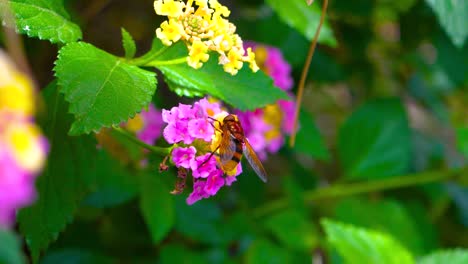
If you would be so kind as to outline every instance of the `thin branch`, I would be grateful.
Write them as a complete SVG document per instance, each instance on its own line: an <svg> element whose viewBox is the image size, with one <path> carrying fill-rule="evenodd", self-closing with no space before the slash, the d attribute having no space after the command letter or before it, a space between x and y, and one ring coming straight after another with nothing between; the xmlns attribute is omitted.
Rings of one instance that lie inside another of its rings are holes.
<svg viewBox="0 0 468 264"><path fill-rule="evenodd" d="M172 147L170 147L166 148L149 145L138 139L134 136L128 132L120 128L114 127L113 130L125 137L135 144L148 150L156 154L160 155L164 157L168 155L171 151Z"/></svg>
<svg viewBox="0 0 468 264"><path fill-rule="evenodd" d="M310 203L328 199L374 192L426 184L434 182L450 180L459 177L464 176L466 177L468 173L468 166L457 170L452 170L428 171L415 174L399 176L387 179L352 183L346 184L339 184L332 186L319 189L311 190L304 192L303 197L304 203ZM278 211L288 206L288 199L280 199L268 203L261 207L257 208L253 211L254 217L261 217L272 212Z"/></svg>
<svg viewBox="0 0 468 264"><path fill-rule="evenodd" d="M317 43L321 28L323 24L327 9L328 5L328 0L324 0L320 21L309 49L305 64L304 65L300 80L298 87L296 106L294 117L294 121L293 132L291 135L289 142L290 147L294 147L297 131L298 122L299 116L302 100L305 83L306 79L315 49Z"/></svg>

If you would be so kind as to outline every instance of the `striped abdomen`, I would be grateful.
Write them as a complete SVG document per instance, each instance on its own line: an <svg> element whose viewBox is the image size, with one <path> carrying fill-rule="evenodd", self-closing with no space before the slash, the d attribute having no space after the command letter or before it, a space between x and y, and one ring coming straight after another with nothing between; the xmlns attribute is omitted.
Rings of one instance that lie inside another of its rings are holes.
<svg viewBox="0 0 468 264"><path fill-rule="evenodd" d="M238 140L234 138L231 138L235 145L235 151L231 159L223 164L222 165L222 169L225 171L230 171L234 170L240 161L242 157L243 153L243 143Z"/></svg>

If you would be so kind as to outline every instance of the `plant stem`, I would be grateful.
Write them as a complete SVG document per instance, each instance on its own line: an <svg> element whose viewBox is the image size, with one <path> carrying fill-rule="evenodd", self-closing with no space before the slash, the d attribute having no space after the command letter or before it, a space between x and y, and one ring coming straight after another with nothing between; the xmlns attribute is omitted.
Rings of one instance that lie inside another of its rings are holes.
<svg viewBox="0 0 468 264"><path fill-rule="evenodd" d="M149 62L142 66L151 66L155 67L165 65L170 65L186 63L187 59L186 57L182 57L180 58L164 61L158 61L154 60Z"/></svg>
<svg viewBox="0 0 468 264"><path fill-rule="evenodd" d="M147 66L147 64L153 61L160 55L166 51L169 47L170 46L163 46L162 48L158 50L154 50L152 49L147 53L140 57L132 59L128 62L130 63L137 66Z"/></svg>
<svg viewBox="0 0 468 264"><path fill-rule="evenodd" d="M324 0L322 8L322 11L319 23L313 39L311 43L301 75L298 87L296 103L296 107L294 116L293 131L290 137L289 144L291 148L294 147L297 131L299 116L303 94L306 79L307 75L315 49L318 39L319 34L324 21L328 4L328 0Z"/></svg>
<svg viewBox="0 0 468 264"><path fill-rule="evenodd" d="M457 170L429 171L380 180L375 180L368 182L360 182L345 184L339 184L319 189L311 190L304 192L303 197L304 204L322 200L372 192L388 190L425 184L446 180L453 179L459 176L468 174L468 166ZM261 217L270 213L284 208L288 206L288 199L279 199L253 210L254 217Z"/></svg>
<svg viewBox="0 0 468 264"><path fill-rule="evenodd" d="M160 155L164 157L168 155L171 151L173 147L170 147L166 148L149 145L141 141L131 134L121 128L114 127L113 130L125 137L137 145L146 149L156 154Z"/></svg>

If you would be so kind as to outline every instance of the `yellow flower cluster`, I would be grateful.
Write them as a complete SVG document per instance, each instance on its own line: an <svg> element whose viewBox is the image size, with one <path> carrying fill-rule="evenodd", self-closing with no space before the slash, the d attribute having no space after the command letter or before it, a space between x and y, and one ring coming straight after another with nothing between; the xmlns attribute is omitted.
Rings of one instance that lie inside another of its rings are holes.
<svg viewBox="0 0 468 264"><path fill-rule="evenodd" d="M28 78L16 70L8 60L4 54L0 51L0 151L5 151L11 154L19 166L24 170L31 173L37 173L42 167L45 160L47 149L47 144L40 132L40 130L31 120L34 113L34 92L33 87Z"/></svg>
<svg viewBox="0 0 468 264"><path fill-rule="evenodd" d="M158 15L167 16L168 20L163 22L156 31L156 35L164 44L168 46L180 40L184 41L188 47L189 53L187 60L188 65L196 69L200 68L209 58L209 51L216 51L219 55L219 64L223 65L224 70L232 75L237 74L238 70L242 68L244 62L249 63L251 70L255 72L259 69L255 61L255 55L251 49L244 50L242 40L238 34L235 34L236 27L226 19L230 13L229 9L221 4L216 0L190 0L186 3L178 0L156 0L154 3L155 10Z"/></svg>
<svg viewBox="0 0 468 264"><path fill-rule="evenodd" d="M7 111L24 116L28 116L34 114L34 97L31 83L27 78L13 69L11 65L7 60L5 56L0 53L0 112L5 112Z"/></svg>

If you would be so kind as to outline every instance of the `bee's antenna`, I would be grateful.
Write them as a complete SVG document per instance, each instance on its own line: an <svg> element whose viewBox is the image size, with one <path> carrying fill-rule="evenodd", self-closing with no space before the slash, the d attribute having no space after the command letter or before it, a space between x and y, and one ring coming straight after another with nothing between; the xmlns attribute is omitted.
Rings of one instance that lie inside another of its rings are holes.
<svg viewBox="0 0 468 264"><path fill-rule="evenodd" d="M206 118L208 118L214 121L219 123L221 127L221 122L218 120L209 116ZM211 124L213 128L222 133L222 131L218 128L216 128L214 124L210 122L210 124Z"/></svg>

